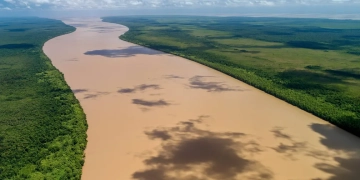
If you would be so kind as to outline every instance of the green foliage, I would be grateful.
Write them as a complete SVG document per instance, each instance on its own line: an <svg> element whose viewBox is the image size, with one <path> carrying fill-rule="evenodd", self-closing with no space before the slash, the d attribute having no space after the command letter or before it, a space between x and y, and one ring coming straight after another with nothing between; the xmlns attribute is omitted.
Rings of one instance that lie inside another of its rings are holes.
<svg viewBox="0 0 360 180"><path fill-rule="evenodd" d="M360 137L360 64L358 53L360 28L359 21L343 20L308 19L270 18L224 17L211 17L183 16L163 17L159 16L147 17L133 17L104 17L103 21L122 24L130 28L128 32L121 36L121 39L151 48L184 57L215 69L245 82L330 122Z"/></svg>
<svg viewBox="0 0 360 180"><path fill-rule="evenodd" d="M80 179L86 143L86 135L87 125L84 112L69 87L66 83L62 74L52 66L51 61L42 53L42 46L48 39L67 33L74 32L74 28L64 24L60 21L40 18L1 18L0 23L0 136L0 179Z"/></svg>

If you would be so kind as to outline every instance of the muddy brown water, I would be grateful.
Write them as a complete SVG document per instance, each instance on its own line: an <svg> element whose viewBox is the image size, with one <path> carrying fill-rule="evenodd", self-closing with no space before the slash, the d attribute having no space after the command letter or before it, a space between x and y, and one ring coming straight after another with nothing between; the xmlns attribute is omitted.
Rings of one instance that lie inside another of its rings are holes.
<svg viewBox="0 0 360 180"><path fill-rule="evenodd" d="M88 126L88 143L86 148L82 179L87 180L111 179L122 180L191 180L284 179L305 180L309 179L351 180L360 179L360 139L306 112L235 79L207 67L185 59L146 48L120 40L118 36L126 32L128 28L120 25L102 22L98 19L68 19L63 21L78 28L75 32L51 39L44 45L43 50L53 63L64 75L67 82L79 100L87 116Z"/></svg>

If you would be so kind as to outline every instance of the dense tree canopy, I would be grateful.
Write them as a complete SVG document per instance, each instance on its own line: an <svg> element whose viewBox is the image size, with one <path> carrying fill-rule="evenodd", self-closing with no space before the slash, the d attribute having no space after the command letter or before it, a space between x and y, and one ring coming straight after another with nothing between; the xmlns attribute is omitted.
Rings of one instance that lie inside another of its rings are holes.
<svg viewBox="0 0 360 180"><path fill-rule="evenodd" d="M52 66L51 62L42 51L43 44L51 38L74 31L73 27L67 26L60 21L40 18L1 18L0 23L0 179L80 179L82 170L84 150L86 145L86 135L87 125L83 111L68 85L66 83L62 74Z"/></svg>

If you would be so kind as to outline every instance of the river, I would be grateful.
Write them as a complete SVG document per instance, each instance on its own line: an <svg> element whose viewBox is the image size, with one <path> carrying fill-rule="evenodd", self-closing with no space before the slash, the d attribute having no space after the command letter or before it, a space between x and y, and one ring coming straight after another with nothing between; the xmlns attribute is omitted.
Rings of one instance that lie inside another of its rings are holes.
<svg viewBox="0 0 360 180"><path fill-rule="evenodd" d="M85 163L82 176L84 180L112 179L123 180L184 180L289 179L303 180L307 179L356 180L360 177L360 139L302 110L222 73L189 60L146 48L120 40L119 36L129 30L125 26L103 22L99 19L73 19L62 20L67 24L77 28L75 32L57 37L46 42L43 49L55 67L63 73L67 82L75 94L86 114L89 127L87 132L88 142L85 152Z"/></svg>

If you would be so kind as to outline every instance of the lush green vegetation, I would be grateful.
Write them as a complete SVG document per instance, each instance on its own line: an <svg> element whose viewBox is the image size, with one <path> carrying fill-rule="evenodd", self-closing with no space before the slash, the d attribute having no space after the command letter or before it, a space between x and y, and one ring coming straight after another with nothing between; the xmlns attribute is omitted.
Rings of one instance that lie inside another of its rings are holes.
<svg viewBox="0 0 360 180"><path fill-rule="evenodd" d="M43 44L51 38L74 31L75 28L68 26L57 20L37 18L0 18L0 25L0 147L0 179L80 179L86 143L86 135L87 125L84 112L69 87L64 80L63 76L57 69L52 66L51 62L42 51Z"/></svg>
<svg viewBox="0 0 360 180"><path fill-rule="evenodd" d="M360 137L360 22L349 20L303 19L271 18L225 17L190 17L182 16L162 17L158 16L148 17L135 16L133 17L104 17L103 21L122 24L129 27L130 31L124 34L121 39L152 48L184 57L216 69L256 87L318 116Z"/></svg>

